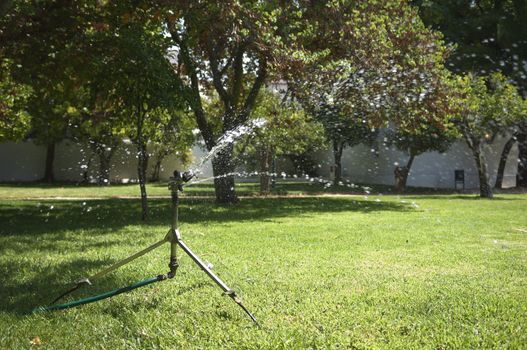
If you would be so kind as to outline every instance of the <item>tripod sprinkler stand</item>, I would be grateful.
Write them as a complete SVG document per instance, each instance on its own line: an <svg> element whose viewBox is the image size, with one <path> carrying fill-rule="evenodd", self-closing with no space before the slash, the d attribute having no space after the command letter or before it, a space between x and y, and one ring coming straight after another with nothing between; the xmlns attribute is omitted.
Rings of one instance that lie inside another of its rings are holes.
<svg viewBox="0 0 527 350"><path fill-rule="evenodd" d="M83 278L78 281L75 286L59 296L52 302L50 306L36 308L29 313L33 313L65 309L105 299L152 283L174 278L179 265L177 258L177 247L179 246L235 303L239 305L250 318L258 325L257 321L253 314L244 306L234 290L228 287L186 244L182 239L178 226L179 192L183 192L183 185L192 179L194 175L189 172L182 173L176 170L173 177L170 178L169 187L171 194L172 210L173 214L171 227L169 231L163 239L144 249L87 278ZM121 267L155 249L167 242L170 243L170 251L169 272L158 276L141 281L126 287L117 289L94 296L63 304L54 304L60 299L85 285L92 285L91 281L100 277Z"/></svg>
<svg viewBox="0 0 527 350"><path fill-rule="evenodd" d="M223 291L227 295L237 304L241 307L248 316L257 324L257 321L253 314L246 308L236 294L236 292L230 288L207 266L200 259L183 241L178 227L179 192L183 190L183 184L191 180L194 175L189 172L181 173L176 170L173 177L169 183L169 187L171 191L173 215L170 238L171 252L169 265L170 269L169 275L174 270L174 275L178 265L176 254L177 246L179 246Z"/></svg>

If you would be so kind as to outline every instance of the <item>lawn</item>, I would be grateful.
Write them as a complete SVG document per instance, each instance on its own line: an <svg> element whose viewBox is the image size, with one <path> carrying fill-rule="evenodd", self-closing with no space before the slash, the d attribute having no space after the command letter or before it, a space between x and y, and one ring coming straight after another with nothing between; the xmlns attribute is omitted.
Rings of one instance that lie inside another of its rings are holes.
<svg viewBox="0 0 527 350"><path fill-rule="evenodd" d="M19 184L0 184L0 199L17 199L40 198L66 197L75 198L99 198L136 197L140 195L138 184L114 184L110 186L85 185L81 184L63 184L60 186L43 183L35 183L33 184L21 183ZM278 184L274 192L277 194L286 194L313 193L326 192L331 193L337 191L351 192L352 190L361 191L361 188L352 189L345 186L339 186L336 188L324 188L323 184L316 183L312 184L304 183L283 182ZM195 196L200 196L205 195L210 196L214 196L214 190L211 183L197 183L186 186L184 195ZM170 196L167 182L147 184L147 192L150 197ZM256 195L258 191L258 184L254 182L237 184L237 192L241 195Z"/></svg>
<svg viewBox="0 0 527 350"><path fill-rule="evenodd" d="M49 301L80 277L89 275L162 238L170 226L170 205L165 198L150 201L152 217L146 224L139 221L139 200L123 198L72 200L39 199L21 200L33 196L89 197L90 187L78 189L66 186L62 189L41 188L37 196L31 187L5 185L0 191L0 349L21 349L35 347L46 349L292 349L357 348L412 349L525 348L527 341L527 233L517 229L527 228L527 195L499 195L493 200L482 200L472 195L345 196L257 198L244 198L238 205L222 207L205 198L183 198L180 216L182 234L187 244L204 260L214 264L213 270L239 294L261 323L261 327L255 327L247 316L186 256L182 256L176 278L149 286L99 302L63 311L27 316L22 313ZM123 286L167 271L168 244L96 282L92 287L73 296L80 297ZM120 186L110 191L108 197L125 195L130 187ZM159 195L167 194L165 187L159 184Z"/></svg>
<svg viewBox="0 0 527 350"><path fill-rule="evenodd" d="M109 186L103 186L68 183L59 185L42 183L2 183L0 187L0 199L28 199L51 198L111 198L136 197L140 196L138 184L113 184ZM337 186L327 186L319 181L307 182L288 180L278 180L272 191L274 195L325 194L366 194L365 190L371 193L392 193L392 187L379 185L373 186L367 184L353 185L349 184ZM210 182L190 182L185 188L184 196L214 196L214 188ZM258 196L259 186L256 178L251 182L242 182L237 184L237 193L242 196ZM166 197L170 196L167 183L147 183L147 192L150 197ZM448 192L437 190L418 188L408 188L409 193L443 194Z"/></svg>

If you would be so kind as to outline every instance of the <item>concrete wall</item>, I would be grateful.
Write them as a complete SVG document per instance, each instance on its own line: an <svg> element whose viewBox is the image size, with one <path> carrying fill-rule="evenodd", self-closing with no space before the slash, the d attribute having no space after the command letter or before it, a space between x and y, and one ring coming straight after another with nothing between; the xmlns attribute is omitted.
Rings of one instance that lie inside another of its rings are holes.
<svg viewBox="0 0 527 350"><path fill-rule="evenodd" d="M414 161L408 180L408 186L443 188L454 188L454 169L464 169L466 188L477 188L479 184L476 166L471 153L463 141L458 141L444 154L433 152L420 155ZM394 181L394 166L406 164L408 156L392 148L373 149L367 146L360 145L345 149L343 156L343 178L352 182L393 185ZM44 146L35 145L33 142L9 143L0 144L0 182L27 181L35 181L43 177L46 150ZM57 181L81 181L83 173L91 153L87 148L69 141L65 141L57 145L54 168ZM135 146L123 142L112 159L111 178L114 182L136 181L137 177L137 163ZM493 144L485 149L491 178L491 184L494 184L500 155L507 138L497 138ZM518 153L517 146L514 146L509 155L506 168L504 182L505 187L515 187L516 170ZM329 150L315 155L319 168L320 178L331 179L330 167L333 163L333 156ZM161 178L167 180L175 168L180 168L180 164L174 155L166 158L162 165ZM193 147L194 161L190 168L196 167L202 157L207 153L202 146ZM291 176L292 172L291 163L286 161L277 161L277 173L284 172ZM200 169L200 179L212 177L212 167L209 160ZM89 175L95 181L98 162L94 157ZM149 167L149 177L152 172L153 162L151 161Z"/></svg>
<svg viewBox="0 0 527 350"><path fill-rule="evenodd" d="M46 150L44 147L38 146L31 142L16 143L10 142L0 144L0 181L4 182L11 181L33 181L39 178L43 177L44 163L45 165Z"/></svg>
<svg viewBox="0 0 527 350"><path fill-rule="evenodd" d="M30 141L17 143L11 142L0 144L0 182L36 181L42 178L44 174L46 151L45 146L37 145ZM55 178L59 181L81 181L90 157L92 153L87 147L70 141L63 141L56 146L54 168ZM111 163L110 177L112 182L122 182L135 181L137 177L137 162L135 146L124 141L116 151ZM176 156L169 156L162 162L161 179L166 180L171 176L174 169L181 166ZM98 159L94 156L88 170L90 178L95 182L98 166ZM151 175L154 164L152 159L150 160L147 177Z"/></svg>
<svg viewBox="0 0 527 350"><path fill-rule="evenodd" d="M465 171L465 188L479 188L479 182L477 168L471 152L464 142L460 140L453 144L451 148L445 153L431 152L417 156L414 161L408 179L408 186L442 188L454 188L454 170L461 169ZM394 168L398 165L405 165L408 159L407 155L393 148L383 147L376 149L363 145L345 149L342 160L343 172L343 178L358 183L366 183L394 185ZM500 137L495 140L493 144L485 147L485 154L487 158L491 184L495 183L498 165L502 149L508 138ZM504 176L503 187L515 187L516 178L518 151L516 144L511 151L508 158ZM333 162L333 155L329 151L316 155L323 165L320 170L321 177L331 177L330 168Z"/></svg>

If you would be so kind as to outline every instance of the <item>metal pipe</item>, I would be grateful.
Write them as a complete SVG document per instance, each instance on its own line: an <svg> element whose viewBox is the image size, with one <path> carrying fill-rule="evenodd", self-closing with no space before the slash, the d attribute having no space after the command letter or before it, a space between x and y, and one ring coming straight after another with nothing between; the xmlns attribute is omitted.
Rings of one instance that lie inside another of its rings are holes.
<svg viewBox="0 0 527 350"><path fill-rule="evenodd" d="M177 243L192 259L213 281L221 287L224 292L228 294L234 292L215 274L209 269L197 255L193 253L191 249L180 239L178 239Z"/></svg>
<svg viewBox="0 0 527 350"><path fill-rule="evenodd" d="M178 244L207 275L237 304L241 307L248 316L258 325L258 323L254 315L243 305L241 301L237 296L235 291L231 289L215 274L209 269L197 255L193 253L191 249L179 238L177 241Z"/></svg>
<svg viewBox="0 0 527 350"><path fill-rule="evenodd" d="M115 270L124 265L138 258L155 249L168 241L167 236L161 240L142 250L126 258L99 272L87 278L87 280L96 279L110 272Z"/></svg>

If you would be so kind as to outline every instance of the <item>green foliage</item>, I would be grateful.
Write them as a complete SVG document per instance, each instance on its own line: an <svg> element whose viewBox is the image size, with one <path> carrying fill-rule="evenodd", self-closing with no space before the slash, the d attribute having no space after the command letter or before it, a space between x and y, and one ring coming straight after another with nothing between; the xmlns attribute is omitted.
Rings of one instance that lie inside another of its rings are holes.
<svg viewBox="0 0 527 350"><path fill-rule="evenodd" d="M485 75L494 72L501 72L511 78L523 93L527 92L527 68L525 64L527 57L527 43L525 39L527 32L527 3L523 0L497 0L475 1L440 0L419 0L414 2L419 6L422 17L426 23L443 32L447 41L456 45L456 49L449 59L448 66L456 72L470 72L479 75Z"/></svg>
<svg viewBox="0 0 527 350"><path fill-rule="evenodd" d="M479 77L469 74L459 78L458 82L460 90L460 111L453 121L457 126L460 132L466 139L476 143L490 141L499 133L505 131L519 120L526 117L527 109L527 104L519 95L515 86L509 83L502 74L496 73L487 77L481 76Z"/></svg>
<svg viewBox="0 0 527 350"><path fill-rule="evenodd" d="M6 60L0 60L0 142L11 140L19 140L26 136L29 130L31 119L27 109L27 104L31 91L30 87L19 83L15 82L10 75L10 63Z"/></svg>
<svg viewBox="0 0 527 350"><path fill-rule="evenodd" d="M388 129L386 133L386 141L388 145L395 145L396 148L414 157L426 152L436 151L441 153L446 152L455 139L455 131L440 129L432 125L427 125L418 130L414 130L410 132L403 129L395 129L397 130Z"/></svg>
<svg viewBox="0 0 527 350"><path fill-rule="evenodd" d="M171 105L174 100L180 100L171 67L166 57L167 42L165 38L157 5L147 1L138 2L123 1L118 3L82 1L58 3L51 1L34 2L14 1L6 9L7 13L0 21L0 37L7 43L0 52L3 56L11 58L17 68L12 73L15 78L32 86L34 90L31 103L35 131L46 139L59 139L64 136L69 117L82 118L72 123L81 126L87 137L98 138L100 133L117 137L122 135L123 123L116 122L118 115L129 114L132 107L146 110Z"/></svg>
<svg viewBox="0 0 527 350"><path fill-rule="evenodd" d="M506 81L505 77L498 72L487 77L476 77L470 74L459 78L458 83L460 93L458 102L460 107L459 111L453 120L454 123L472 151L478 170L481 196L491 198L492 194L485 156L482 150L486 143L491 143L498 134L507 131L520 118L524 118L527 110L525 101L519 96L516 88Z"/></svg>
<svg viewBox="0 0 527 350"><path fill-rule="evenodd" d="M256 149L263 148L270 148L276 156L297 154L301 154L308 148L322 148L324 141L324 132L320 124L314 121L301 107L298 103L285 100L278 95L268 91L261 91L255 108L252 114L254 119L265 121L265 124L254 131L255 135L252 144Z"/></svg>
<svg viewBox="0 0 527 350"><path fill-rule="evenodd" d="M378 129L371 126L370 121L363 117L362 118L356 113L349 114L345 112L343 107L339 104L322 104L316 111L315 117L324 127L326 135L330 142L346 145L352 147L362 143L367 144L373 144L378 136Z"/></svg>
<svg viewBox="0 0 527 350"><path fill-rule="evenodd" d="M360 131L360 124L378 127L390 121L407 130L417 129L426 124L433 124L440 128L448 119L452 106L448 97L451 93L448 73L444 67L444 62L449 53L439 33L432 31L424 26L415 9L404 1L372 2L359 2L344 1L332 3L326 7L313 9L312 17L317 18L311 25L318 29L313 31L313 39L308 49L326 53L315 61L306 63L308 68L301 75L294 72L290 77L292 87L300 100L312 111L327 109L339 112L321 114L334 117L340 114L349 120L346 125L356 124L356 131Z"/></svg>
<svg viewBox="0 0 527 350"><path fill-rule="evenodd" d="M145 134L141 137L145 140L153 138L163 124L170 118L172 111L181 109L183 102L180 94L179 79L174 73L166 55L167 43L161 36L162 28L158 26L153 28L143 27L142 23L129 22L109 27L108 32L98 39L100 47L109 52L102 52L96 63L97 72L92 88L96 98L102 102L101 107L110 109L112 113L120 115L124 120L128 120L124 125L126 132L132 140L139 140L138 131ZM128 119L131 114L133 119Z"/></svg>
<svg viewBox="0 0 527 350"><path fill-rule="evenodd" d="M449 68L454 71L484 76L498 71L507 76L525 98L527 94L527 42L525 38L527 34L527 2L523 0L496 0L474 1L439 0L419 0L414 2L419 5L421 14L424 21L443 32L447 41L453 44L456 48L450 58L448 64ZM517 186L527 185L527 115L515 125L513 136L518 143ZM504 148L505 154L502 154L502 159L506 160L511 147ZM504 170L504 165L499 167Z"/></svg>
<svg viewBox="0 0 527 350"><path fill-rule="evenodd" d="M275 93L263 90L260 94L252 116L264 125L255 129L244 145L239 147L247 165L258 169L260 175L261 193L266 194L271 193L271 174L277 170L273 167L276 157L286 155L290 157L300 156L309 151L318 150L324 146L324 131L321 125L313 120L296 102L288 100L287 94L282 97Z"/></svg>
<svg viewBox="0 0 527 350"><path fill-rule="evenodd" d="M189 165L192 160L192 146L195 140L192 132L195 128L195 120L190 116L188 111L171 111L173 112L163 111L167 114L164 119L161 118L162 122L158 124L158 127L152 135L149 145L151 154L153 155L156 162L161 162L167 155L176 155L181 162L183 166Z"/></svg>
<svg viewBox="0 0 527 350"><path fill-rule="evenodd" d="M230 130L247 121L254 106L255 100L267 77L267 66L271 56L269 42L273 30L272 25L276 21L273 10L278 6L272 2L248 1L241 2L232 0L218 3L217 1L204 1L198 5L193 3L177 2L167 6L167 24L173 44L177 49L178 57L177 72L188 79L184 79L189 104L195 114L198 125L209 149L213 147L216 141L225 131ZM201 97L205 95L213 90L219 99L221 111L211 116L204 113Z"/></svg>
<svg viewBox="0 0 527 350"><path fill-rule="evenodd" d="M66 130L69 120L66 106L71 105L80 83L78 73L88 61L88 57L83 32L92 18L91 11L97 6L93 3L83 1L69 2L42 1L38 2L24 1L10 1L2 10L6 12L0 19L0 38L2 45L0 56L9 59L12 63L11 75L17 83L30 86L33 92L28 99L28 111L31 115L31 136L36 137L37 141L46 144L61 140L66 134Z"/></svg>
<svg viewBox="0 0 527 350"><path fill-rule="evenodd" d="M303 16L303 8L308 4L301 2L265 1L252 0L248 1L231 0L219 2L206 0L199 2L171 2L166 7L167 27L178 55L178 72L183 78L187 100L194 114L206 146L208 150L213 149L221 135L248 122L256 105L256 100L260 91L268 81L278 81L286 67L290 66L290 47L300 48L304 43L299 33L306 20ZM234 173L233 147L227 146L212 159L213 171L216 176ZM216 180L217 198L219 202L236 202L236 195L234 191L234 177L227 175ZM206 96L213 89L219 100L220 113L208 114L204 102Z"/></svg>

